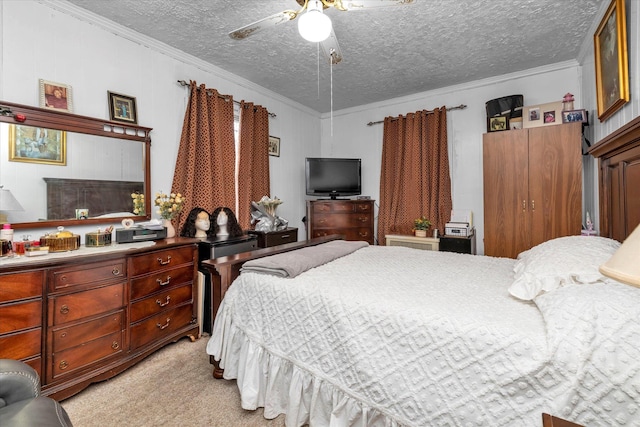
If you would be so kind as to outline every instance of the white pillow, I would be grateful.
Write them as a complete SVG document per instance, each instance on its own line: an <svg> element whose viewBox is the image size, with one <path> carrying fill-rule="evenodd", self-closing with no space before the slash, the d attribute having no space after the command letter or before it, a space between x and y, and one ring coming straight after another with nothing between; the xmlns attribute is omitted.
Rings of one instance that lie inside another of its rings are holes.
<svg viewBox="0 0 640 427"><path fill-rule="evenodd" d="M531 300L543 292L548 292L566 284L582 284L599 282L604 280L604 276L599 272L598 267L610 258L620 245L617 241L607 238L595 236L569 236L554 239L540 244L519 254L514 269L515 279L509 289L511 295L524 300Z"/></svg>

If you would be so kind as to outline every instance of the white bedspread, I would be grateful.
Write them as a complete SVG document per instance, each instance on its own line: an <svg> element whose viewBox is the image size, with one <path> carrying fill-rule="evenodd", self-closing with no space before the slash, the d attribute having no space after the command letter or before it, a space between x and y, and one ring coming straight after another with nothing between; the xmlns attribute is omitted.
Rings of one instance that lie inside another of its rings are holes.
<svg viewBox="0 0 640 427"><path fill-rule="evenodd" d="M576 326L582 335L566 334L573 315L561 314L549 297L542 313L534 303L516 300L508 294L514 260L414 250L401 247L371 246L288 280L258 273L243 273L228 291L219 310L206 352L221 360L225 378L237 378L245 410L264 406L267 419L286 412L286 425L336 426L365 425L396 426L540 426L542 411L576 420L591 420L590 425L627 425L634 420L609 417L620 406L637 404L640 391L639 372L629 373L640 357L630 346L626 365L606 360L616 377L608 387L600 389L603 400L593 403L596 384L602 378L589 375L597 361L587 359L595 347L604 343L588 333L583 320ZM640 345L639 310L632 328L625 337ZM624 392L614 393L620 382L624 382ZM607 342L610 356L616 343ZM460 268L460 257L465 257L465 268ZM619 286L625 299L627 287ZM603 327L608 335L612 328ZM607 418L596 414L607 412Z"/></svg>

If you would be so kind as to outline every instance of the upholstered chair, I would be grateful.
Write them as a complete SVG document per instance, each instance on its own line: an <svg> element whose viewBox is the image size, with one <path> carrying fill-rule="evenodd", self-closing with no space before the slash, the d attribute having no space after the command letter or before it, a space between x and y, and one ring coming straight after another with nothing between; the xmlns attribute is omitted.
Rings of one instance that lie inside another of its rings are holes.
<svg viewBox="0 0 640 427"><path fill-rule="evenodd" d="M72 425L67 413L58 402L48 397L40 396L41 388L39 376L35 370L23 362L7 359L0 359L0 426L4 427L25 426L52 427L67 427Z"/></svg>

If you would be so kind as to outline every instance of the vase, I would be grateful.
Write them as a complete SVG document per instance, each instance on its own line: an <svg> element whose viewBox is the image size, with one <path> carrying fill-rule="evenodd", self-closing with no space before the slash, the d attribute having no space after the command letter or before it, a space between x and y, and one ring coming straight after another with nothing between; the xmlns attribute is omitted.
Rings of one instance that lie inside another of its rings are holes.
<svg viewBox="0 0 640 427"><path fill-rule="evenodd" d="M162 225L167 228L167 233L166 237L169 238L175 237L176 233L176 231L170 219L163 219L162 221Z"/></svg>
<svg viewBox="0 0 640 427"><path fill-rule="evenodd" d="M415 230L415 236L418 237L426 237L427 230Z"/></svg>

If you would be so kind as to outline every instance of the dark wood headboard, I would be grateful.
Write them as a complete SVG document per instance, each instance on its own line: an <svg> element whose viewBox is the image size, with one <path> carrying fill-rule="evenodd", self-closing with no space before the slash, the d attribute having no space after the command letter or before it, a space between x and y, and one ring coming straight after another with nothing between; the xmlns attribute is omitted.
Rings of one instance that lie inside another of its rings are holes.
<svg viewBox="0 0 640 427"><path fill-rule="evenodd" d="M621 242L640 224L640 116L601 140L588 151L599 160L600 231L601 236L612 238Z"/></svg>
<svg viewBox="0 0 640 427"><path fill-rule="evenodd" d="M75 218L75 209L84 208L88 209L89 217L95 217L101 215L118 212L133 212L133 202L130 194L137 192L144 193L144 183L140 181L122 181L75 179L43 178L47 186L47 219L50 220Z"/></svg>

